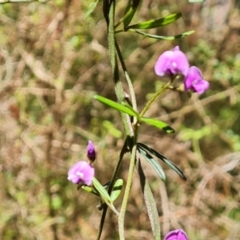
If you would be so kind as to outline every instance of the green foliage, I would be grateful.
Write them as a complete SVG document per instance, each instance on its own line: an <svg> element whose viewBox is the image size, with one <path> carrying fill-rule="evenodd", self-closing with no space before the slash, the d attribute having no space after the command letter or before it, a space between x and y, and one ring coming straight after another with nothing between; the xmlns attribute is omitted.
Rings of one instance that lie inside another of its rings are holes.
<svg viewBox="0 0 240 240"><path fill-rule="evenodd" d="M88 9L84 16L84 19L86 19L95 9L96 8L99 1L100 0L95 0L97 1L90 2L88 8Z"/></svg>
<svg viewBox="0 0 240 240"><path fill-rule="evenodd" d="M142 117L140 120L162 130L168 133L174 133L174 130L169 126L165 123L161 121L154 119L150 118Z"/></svg>
<svg viewBox="0 0 240 240"><path fill-rule="evenodd" d="M170 41L177 39L185 37L193 33L195 32L193 31L192 30L184 33L173 36L162 36L150 34L144 32L138 31L140 30L130 29L130 31L137 33L146 37L157 39L164 40L172 40Z"/></svg>
<svg viewBox="0 0 240 240"><path fill-rule="evenodd" d="M149 147L144 144L140 143L138 143L138 145L141 149L146 150L151 154L153 155L162 161L175 171L182 179L187 180L186 176L183 173L176 165L164 156L155 150Z"/></svg>
<svg viewBox="0 0 240 240"><path fill-rule="evenodd" d="M174 22L182 16L182 14L180 13L175 13L177 14L173 14L166 16L166 17L155 20L150 20L136 24L128 26L126 29L126 30L131 29L148 29L155 28L163 26L170 24Z"/></svg>
<svg viewBox="0 0 240 240"><path fill-rule="evenodd" d="M122 190L123 184L123 182L124 184L123 179L117 179L113 186L113 190L112 190L111 194L110 198L111 196L111 201L114 202L120 195Z"/></svg>
<svg viewBox="0 0 240 240"><path fill-rule="evenodd" d="M240 222L240 208L232 208L228 215L228 217L238 222Z"/></svg>
<svg viewBox="0 0 240 240"><path fill-rule="evenodd" d="M149 162L158 174L160 178L164 181L166 180L166 176L161 166L162 165L159 165L157 161L149 154L145 151L143 149L139 148L139 151L140 153L146 160L147 161Z"/></svg>
<svg viewBox="0 0 240 240"><path fill-rule="evenodd" d="M104 104L109 106L119 111L127 114L131 116L139 118L139 117L138 113L134 111L131 107L131 106L124 104L125 105L121 104L120 104L104 97L97 95L96 95L93 97L102 103L104 103Z"/></svg>
<svg viewBox="0 0 240 240"><path fill-rule="evenodd" d="M136 12L138 6L140 2L140 0L136 0L138 1L130 1L128 2L128 6L126 7L124 16L122 20L124 25L124 29L126 29L128 25L129 25L133 18Z"/></svg>

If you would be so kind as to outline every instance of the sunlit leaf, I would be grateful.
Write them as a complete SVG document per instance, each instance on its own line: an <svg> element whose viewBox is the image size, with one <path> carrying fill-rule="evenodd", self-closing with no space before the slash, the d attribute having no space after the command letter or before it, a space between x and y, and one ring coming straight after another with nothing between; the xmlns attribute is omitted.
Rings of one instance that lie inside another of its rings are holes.
<svg viewBox="0 0 240 240"><path fill-rule="evenodd" d="M141 121L142 121L158 128L168 133L174 133L174 129L173 129L165 123L161 121L155 119L143 117L142 116Z"/></svg>
<svg viewBox="0 0 240 240"><path fill-rule="evenodd" d="M119 196L122 190L123 184L123 179L117 179L115 183L114 184L111 194L111 201L114 202Z"/></svg>
<svg viewBox="0 0 240 240"><path fill-rule="evenodd" d="M177 14L172 14L160 19L152 20L147 21L132 25L127 27L127 29L148 29L155 28L167 25L174 22L183 15L180 13L175 13Z"/></svg>
<svg viewBox="0 0 240 240"><path fill-rule="evenodd" d="M88 186L81 186L81 188L87 192L94 194L98 196L100 196L98 192L93 188Z"/></svg>
<svg viewBox="0 0 240 240"><path fill-rule="evenodd" d="M129 25L135 14L136 10L136 8L134 8L130 7L126 13L124 17L124 22L123 20L124 28L126 29L128 25Z"/></svg>
<svg viewBox="0 0 240 240"><path fill-rule="evenodd" d="M149 154L143 149L139 147L138 148L138 149L140 153L152 166L158 174L163 181L167 180L166 179L165 173L164 172L162 168L156 160Z"/></svg>
<svg viewBox="0 0 240 240"><path fill-rule="evenodd" d="M237 207L233 208L232 208L229 213L228 216L229 218L238 222L240 222L240 208L235 208Z"/></svg>
<svg viewBox="0 0 240 240"><path fill-rule="evenodd" d="M123 18L124 18L123 22L124 26L125 30L126 28L130 23L134 16L138 6L139 6L139 5L141 1L139 0L133 0L129 1L129 2L127 7Z"/></svg>
<svg viewBox="0 0 240 240"><path fill-rule="evenodd" d="M100 0L95 0L97 1L91 2L89 4L88 9L84 16L84 20L85 19L93 12L97 5L99 1Z"/></svg>
<svg viewBox="0 0 240 240"><path fill-rule="evenodd" d="M119 111L127 114L131 116L139 118L139 117L138 113L133 110L130 106L123 106L123 105L106 98L99 95L95 95L94 98L98 100L98 101Z"/></svg>
<svg viewBox="0 0 240 240"><path fill-rule="evenodd" d="M183 173L176 165L164 156L163 155L159 153L155 150L149 147L144 144L140 143L138 143L138 147L140 147L142 149L147 150L147 151L155 156L161 160L165 163L177 173L182 179L187 180L186 176Z"/></svg>
<svg viewBox="0 0 240 240"><path fill-rule="evenodd" d="M178 35L172 36L162 36L150 34L137 30L133 29L129 29L129 31L132 31L145 36L151 38L165 40L173 40L185 37L195 32L195 31L192 30Z"/></svg>
<svg viewBox="0 0 240 240"><path fill-rule="evenodd" d="M104 187L102 185L96 178L93 178L93 185L95 188L99 193L104 202L109 203L111 202L111 199L108 193Z"/></svg>

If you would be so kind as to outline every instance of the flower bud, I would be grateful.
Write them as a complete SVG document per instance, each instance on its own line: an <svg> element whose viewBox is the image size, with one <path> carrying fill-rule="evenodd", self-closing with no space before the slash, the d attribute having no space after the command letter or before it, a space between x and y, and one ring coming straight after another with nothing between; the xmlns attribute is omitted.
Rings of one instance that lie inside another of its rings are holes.
<svg viewBox="0 0 240 240"><path fill-rule="evenodd" d="M94 145L91 140L88 141L87 150L87 155L88 159L92 162L94 162L96 158L96 151Z"/></svg>

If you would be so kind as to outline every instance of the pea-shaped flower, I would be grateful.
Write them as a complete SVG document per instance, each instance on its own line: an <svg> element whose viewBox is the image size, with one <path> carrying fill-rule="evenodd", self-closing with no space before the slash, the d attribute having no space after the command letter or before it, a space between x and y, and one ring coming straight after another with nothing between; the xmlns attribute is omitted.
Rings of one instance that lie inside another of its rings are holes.
<svg viewBox="0 0 240 240"><path fill-rule="evenodd" d="M185 76L187 75L189 68L189 64L186 55L180 50L178 46L177 46L172 50L166 51L161 54L158 59L155 65L155 73L160 76L169 75L181 74Z"/></svg>
<svg viewBox="0 0 240 240"><path fill-rule="evenodd" d="M208 90L210 85L209 82L203 79L202 74L199 68L195 67L196 66L191 66L189 69L187 76L185 77L184 84L185 91L191 90L198 93L198 94L202 94L207 90Z"/></svg>
<svg viewBox="0 0 240 240"><path fill-rule="evenodd" d="M73 182L75 184L91 185L93 177L94 177L95 170L94 169L88 162L84 161L80 161L76 163L69 169L68 174L68 180Z"/></svg>
<svg viewBox="0 0 240 240"><path fill-rule="evenodd" d="M87 149L87 156L92 163L96 158L96 151L93 143L90 139L88 142Z"/></svg>
<svg viewBox="0 0 240 240"><path fill-rule="evenodd" d="M188 240L188 238L185 232L181 229L177 229L177 230L170 231L165 237L164 240Z"/></svg>

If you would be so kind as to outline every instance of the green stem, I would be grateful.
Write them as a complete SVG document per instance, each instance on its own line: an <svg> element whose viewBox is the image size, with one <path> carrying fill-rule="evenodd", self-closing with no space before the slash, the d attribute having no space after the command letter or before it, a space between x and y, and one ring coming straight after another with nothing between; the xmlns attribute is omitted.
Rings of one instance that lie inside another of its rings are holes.
<svg viewBox="0 0 240 240"><path fill-rule="evenodd" d="M170 81L166 84L155 93L153 97L149 100L142 111L141 110L140 117L144 117L143 116L150 107L153 102L167 89L169 88L169 87L172 83L172 81Z"/></svg>
<svg viewBox="0 0 240 240"><path fill-rule="evenodd" d="M112 190L118 173L121 165L124 154L126 153L130 142L130 137L127 137L120 153L120 154L117 166L115 168L112 176L108 190L109 195L111 195ZM103 207L103 211L100 223L97 239L98 240L100 239L104 223L107 211L108 208L106 204Z"/></svg>
<svg viewBox="0 0 240 240"><path fill-rule="evenodd" d="M109 51L111 66L112 68L115 85L115 91L118 101L119 102L125 101L124 100L124 93L122 84L120 80L119 79L119 75L117 62L116 55L116 50L115 46L116 46L114 23L115 7L115 0L112 0L111 3L109 11L109 16L108 35L108 39ZM121 113L123 123L126 134L130 136L133 136L133 132L129 116L126 114Z"/></svg>
<svg viewBox="0 0 240 240"><path fill-rule="evenodd" d="M137 107L136 98L132 82L128 73L127 68L126 66L120 50L118 43L116 41L116 48L119 59L125 75L125 77L127 81L128 85L131 98L131 101L133 109L137 112Z"/></svg>
<svg viewBox="0 0 240 240"><path fill-rule="evenodd" d="M118 219L119 235L119 239L121 240L125 240L124 231L124 224L125 216L127 205L128 200L131 188L132 181L133 177L133 173L135 165L136 156L137 144L137 140L135 137L134 141L131 154L130 164L128 172L128 176L125 190L121 208L120 213Z"/></svg>

